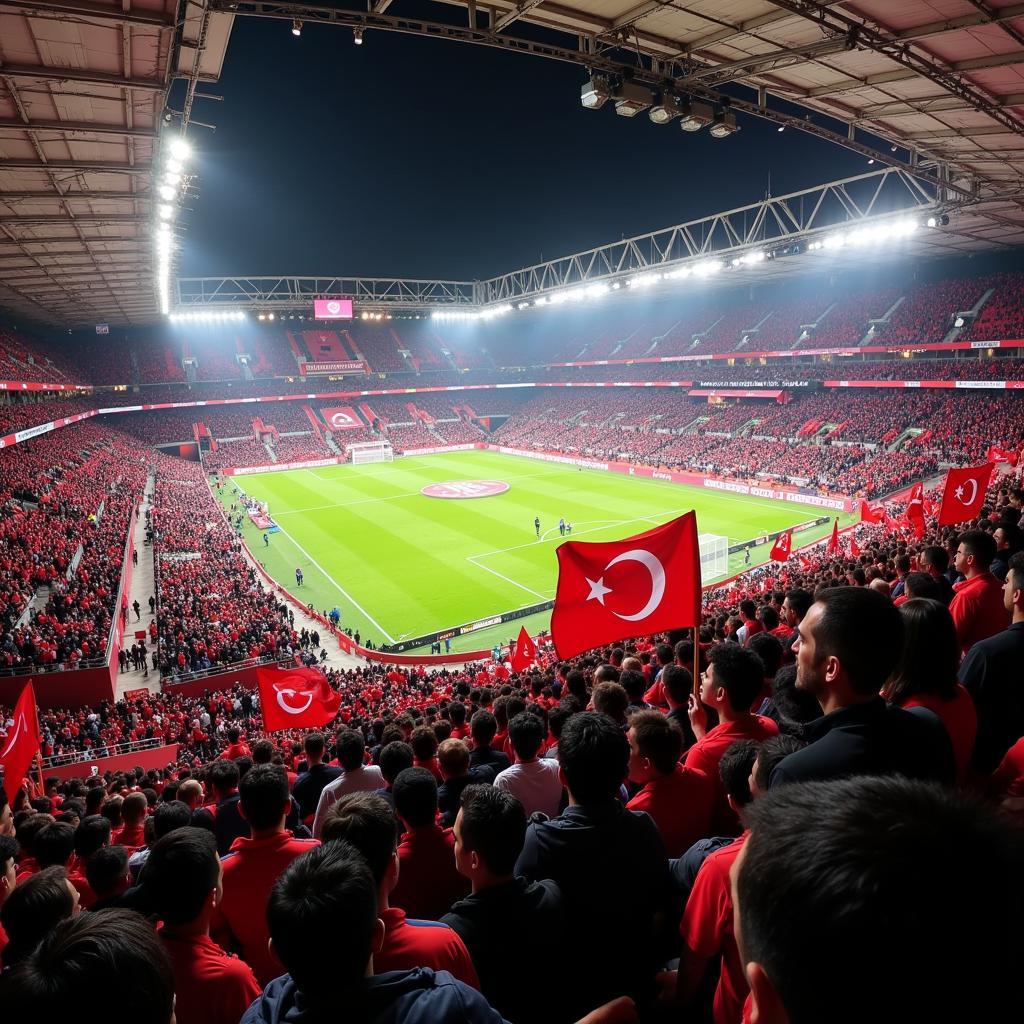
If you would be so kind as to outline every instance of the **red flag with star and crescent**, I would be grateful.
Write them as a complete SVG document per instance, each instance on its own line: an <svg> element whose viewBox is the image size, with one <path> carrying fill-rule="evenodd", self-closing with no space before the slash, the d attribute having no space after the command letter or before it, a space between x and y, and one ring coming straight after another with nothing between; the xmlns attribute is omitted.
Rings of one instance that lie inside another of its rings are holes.
<svg viewBox="0 0 1024 1024"><path fill-rule="evenodd" d="M940 526L951 525L977 518L980 513L988 485L995 467L994 463L990 462L982 466L948 470L937 522Z"/></svg>
<svg viewBox="0 0 1024 1024"><path fill-rule="evenodd" d="M521 630L513 649L511 659L512 670L516 672L524 671L537 661L537 647L524 626Z"/></svg>
<svg viewBox="0 0 1024 1024"><path fill-rule="evenodd" d="M992 444L988 449L986 456L986 461L994 463L1006 463L1016 468L1018 463L1021 451L1008 449Z"/></svg>
<svg viewBox="0 0 1024 1024"><path fill-rule="evenodd" d="M32 760L40 750L40 736L33 683L30 679L23 689L17 701L11 717L13 723L9 728L0 748L0 765L3 769L3 784L9 800L13 800L31 766Z"/></svg>
<svg viewBox="0 0 1024 1024"><path fill-rule="evenodd" d="M701 611L701 575L696 513L690 512L657 528L619 541L603 542L565 542L557 548L559 572L551 626L552 636L559 658L569 658L602 644L662 631L699 626Z"/></svg>
<svg viewBox="0 0 1024 1024"><path fill-rule="evenodd" d="M908 504L904 514L904 522L911 526L917 539L921 539L925 532L925 519L924 506L923 483L919 482L913 486L910 492Z"/></svg>
<svg viewBox="0 0 1024 1024"><path fill-rule="evenodd" d="M835 519L832 533L830 538L826 547L826 555L839 554L839 536L838 519Z"/></svg>
<svg viewBox="0 0 1024 1024"><path fill-rule="evenodd" d="M855 538L851 533L850 544L850 556L855 558L860 556L861 550Z"/></svg>
<svg viewBox="0 0 1024 1024"><path fill-rule="evenodd" d="M771 560L783 562L787 561L791 555L792 547L792 530L788 530L780 534L774 543L769 556Z"/></svg>
<svg viewBox="0 0 1024 1024"><path fill-rule="evenodd" d="M883 522L885 515L884 507L878 506L873 506L861 498L860 505L860 509L861 521L874 524L878 524Z"/></svg>
<svg viewBox="0 0 1024 1024"><path fill-rule="evenodd" d="M315 669L300 667L261 667L256 669L265 732L297 728L314 728L328 724L336 717L341 703L341 695L332 689L323 673Z"/></svg>

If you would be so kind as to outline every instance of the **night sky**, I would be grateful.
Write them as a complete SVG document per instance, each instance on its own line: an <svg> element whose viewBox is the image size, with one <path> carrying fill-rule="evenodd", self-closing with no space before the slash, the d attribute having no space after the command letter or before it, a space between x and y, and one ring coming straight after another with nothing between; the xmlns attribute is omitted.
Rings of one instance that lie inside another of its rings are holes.
<svg viewBox="0 0 1024 1024"><path fill-rule="evenodd" d="M184 222L187 226L180 275L270 274L480 278L757 200L770 186L774 195L869 170L864 158L791 129L781 134L769 124L738 114L742 131L726 140L652 124L644 112L631 120L615 116L610 102L600 111L584 110L578 98L585 71L577 66L470 45L373 31L356 47L349 29L308 26L295 39L287 22L237 18L220 83L199 90L224 95L224 103L197 101L193 117L217 123L217 130L192 129L201 194ZM440 18L444 8L398 0L390 12Z"/></svg>

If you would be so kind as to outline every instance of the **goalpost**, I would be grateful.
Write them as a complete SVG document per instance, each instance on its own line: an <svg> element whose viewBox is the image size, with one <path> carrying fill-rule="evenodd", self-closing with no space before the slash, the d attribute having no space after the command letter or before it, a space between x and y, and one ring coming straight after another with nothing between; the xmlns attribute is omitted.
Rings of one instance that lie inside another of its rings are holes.
<svg viewBox="0 0 1024 1024"><path fill-rule="evenodd" d="M729 547L728 538L724 536L711 534L699 534L699 545L702 580L706 583L728 575Z"/></svg>
<svg viewBox="0 0 1024 1024"><path fill-rule="evenodd" d="M385 440L379 440L370 442L355 443L347 446L351 456L352 466L373 463L394 462L394 452L391 443Z"/></svg>

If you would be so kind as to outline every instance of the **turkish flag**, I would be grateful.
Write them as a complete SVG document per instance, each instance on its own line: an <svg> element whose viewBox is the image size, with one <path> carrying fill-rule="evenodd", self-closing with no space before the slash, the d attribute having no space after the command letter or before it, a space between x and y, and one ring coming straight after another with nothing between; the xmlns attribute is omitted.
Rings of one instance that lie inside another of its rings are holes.
<svg viewBox="0 0 1024 1024"><path fill-rule="evenodd" d="M256 672L265 731L270 732L287 729L319 727L331 722L337 714L341 703L341 695L330 688L325 676L318 670L301 667L259 667Z"/></svg>
<svg viewBox="0 0 1024 1024"><path fill-rule="evenodd" d="M690 512L670 522L630 538L608 542L565 542L558 547L559 576L551 622L552 636L559 658L569 658L601 644L662 631L699 625L701 614L701 585L700 560L695 512Z"/></svg>
<svg viewBox="0 0 1024 1024"><path fill-rule="evenodd" d="M923 485L920 481L911 488L908 504L905 513L905 520L913 529L915 535L919 540L924 536L925 530Z"/></svg>
<svg viewBox="0 0 1024 1024"><path fill-rule="evenodd" d="M861 550L858 545L854 536L851 534L850 552L852 557L857 557L861 554Z"/></svg>
<svg viewBox="0 0 1024 1024"><path fill-rule="evenodd" d="M838 554L839 550L839 542L838 519L835 519L832 534L827 545L826 550L826 555Z"/></svg>
<svg viewBox="0 0 1024 1024"><path fill-rule="evenodd" d="M980 513L987 487L995 467L994 463L988 462L982 466L957 469L950 469L947 474L937 523L941 526L955 524L976 518Z"/></svg>
<svg viewBox="0 0 1024 1024"><path fill-rule="evenodd" d="M798 560L800 565L803 570L810 570L812 566L812 561L808 556L798 555Z"/></svg>
<svg viewBox="0 0 1024 1024"><path fill-rule="evenodd" d="M986 461L994 463L1007 463L1012 466L1016 466L1019 460L1020 452L1005 449L997 445L991 445L988 450L986 456Z"/></svg>
<svg viewBox="0 0 1024 1024"><path fill-rule="evenodd" d="M13 801L15 795L21 786L34 758L40 749L40 737L33 684L30 679L20 694L12 715L13 724L9 728L0 748L0 764L3 768L3 784L9 800Z"/></svg>
<svg viewBox="0 0 1024 1024"><path fill-rule="evenodd" d="M884 509L880 506L872 506L862 499L860 502L860 507L861 521L874 524L882 523L885 514Z"/></svg>
<svg viewBox="0 0 1024 1024"><path fill-rule="evenodd" d="M792 530L788 530L778 536L770 552L770 559L783 562L787 561L791 555L792 545Z"/></svg>
<svg viewBox="0 0 1024 1024"><path fill-rule="evenodd" d="M521 630L511 655L511 663L513 671L522 672L537 661L537 648L527 632L524 625Z"/></svg>

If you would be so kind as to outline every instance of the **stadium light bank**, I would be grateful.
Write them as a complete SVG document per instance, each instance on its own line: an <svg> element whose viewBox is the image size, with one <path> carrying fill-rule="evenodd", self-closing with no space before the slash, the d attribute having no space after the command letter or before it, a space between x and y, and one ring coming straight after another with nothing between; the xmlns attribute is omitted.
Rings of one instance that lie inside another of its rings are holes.
<svg viewBox="0 0 1024 1024"><path fill-rule="evenodd" d="M170 311L170 277L174 246L172 223L178 213L178 204L185 179L185 167L192 150L184 137L176 136L169 140L163 154L163 161L158 173L155 189L160 201L156 206L155 245L157 288L161 315L168 315Z"/></svg>

